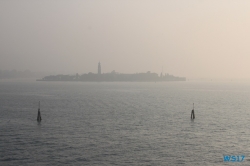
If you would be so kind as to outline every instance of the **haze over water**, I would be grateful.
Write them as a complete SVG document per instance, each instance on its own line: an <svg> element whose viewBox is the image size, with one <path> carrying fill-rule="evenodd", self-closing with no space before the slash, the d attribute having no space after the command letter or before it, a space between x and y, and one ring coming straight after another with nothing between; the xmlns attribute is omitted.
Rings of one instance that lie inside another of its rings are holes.
<svg viewBox="0 0 250 166"><path fill-rule="evenodd" d="M102 1L96 0L50 1L46 0L42 1L27 0L21 1L0 1L0 20L1 24L0 35L0 70L18 70L43 71L58 74L69 74L97 72L97 64L99 60L102 64L103 73L110 72L114 70L121 73L131 73L152 71L158 73L162 72L189 78L226 79L250 79L249 71L250 37L249 31L250 27L250 1L246 0L214 0L204 1L190 0L186 1L180 0L157 0L153 1L149 0L125 1L108 0Z"/></svg>
<svg viewBox="0 0 250 166"><path fill-rule="evenodd" d="M153 83L94 83L72 82L8 82L0 82L0 134L0 165L191 165L229 165L223 162L223 155L238 155L242 154L247 157L240 165L249 165L250 159L249 138L250 134L248 123L250 119L249 107L250 83L234 82L175 82ZM36 121L38 101L41 101L41 107L42 123ZM195 103L195 113L196 117L193 122L190 118L193 103Z"/></svg>
<svg viewBox="0 0 250 166"><path fill-rule="evenodd" d="M41 1L27 0L19 1L4 0L0 2L0 165L138 165L231 165L223 162L223 155L245 155L245 160L239 165L250 165L249 133L250 81L240 82L234 80L250 80L250 46L250 0L211 0L207 1L187 0L144 0L130 1L104 0ZM85 80L83 73L95 73L98 77L110 72L115 73L156 73L157 79L161 72L164 76L172 75L187 78L187 82L118 82L101 82L97 83L79 82ZM52 74L57 78L72 78L73 82L36 82L30 78L41 79ZM36 118L39 100L41 104L42 123L37 123ZM195 102L195 121L189 118ZM26 81L18 81L11 78L26 78ZM98 61L101 63L101 70L97 70ZM204 82L196 82L191 80L201 80ZM224 82L217 80L229 80Z"/></svg>

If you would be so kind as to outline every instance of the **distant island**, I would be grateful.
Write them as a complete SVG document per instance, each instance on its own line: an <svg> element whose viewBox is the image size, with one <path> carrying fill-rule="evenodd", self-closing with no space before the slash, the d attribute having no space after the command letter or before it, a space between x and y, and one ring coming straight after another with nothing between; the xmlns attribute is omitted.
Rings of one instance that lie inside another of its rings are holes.
<svg viewBox="0 0 250 166"><path fill-rule="evenodd" d="M19 71L14 69L12 70L0 70L0 80L3 79L27 79L31 78L35 79L33 78L43 77L49 74L46 72L33 72L29 70Z"/></svg>
<svg viewBox="0 0 250 166"><path fill-rule="evenodd" d="M89 72L88 74L84 74L80 75L78 73L75 75L54 75L46 76L41 79L36 80L39 81L74 81L93 82L150 82L169 81L186 81L186 77L177 77L172 75L166 74L163 75L162 72L160 76L159 77L157 73L152 73L149 71L145 73L125 74L118 73L114 71L110 73L101 73L101 65L99 61L98 66L98 71L97 73L93 73Z"/></svg>

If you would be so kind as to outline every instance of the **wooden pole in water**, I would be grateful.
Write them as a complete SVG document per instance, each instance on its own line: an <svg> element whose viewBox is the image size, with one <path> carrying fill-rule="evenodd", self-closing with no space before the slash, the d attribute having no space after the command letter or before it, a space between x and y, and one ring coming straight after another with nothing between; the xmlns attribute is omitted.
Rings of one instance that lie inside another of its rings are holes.
<svg viewBox="0 0 250 166"><path fill-rule="evenodd" d="M41 122L42 118L41 119L40 106L40 100L39 102L38 113L37 117L37 121L40 122Z"/></svg>
<svg viewBox="0 0 250 166"><path fill-rule="evenodd" d="M194 106L194 102L193 105L193 119L195 119Z"/></svg>
<svg viewBox="0 0 250 166"><path fill-rule="evenodd" d="M193 109L191 113L191 119L195 119L194 108L194 102L193 105Z"/></svg>

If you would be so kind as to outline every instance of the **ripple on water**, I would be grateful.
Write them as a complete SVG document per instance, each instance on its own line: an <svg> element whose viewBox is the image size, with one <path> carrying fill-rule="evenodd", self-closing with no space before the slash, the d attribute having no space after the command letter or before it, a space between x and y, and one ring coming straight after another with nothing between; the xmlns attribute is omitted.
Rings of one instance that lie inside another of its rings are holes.
<svg viewBox="0 0 250 166"><path fill-rule="evenodd" d="M33 82L24 84L6 84L0 87L0 109L1 113L0 120L0 165L131 165L229 165L223 162L223 155L233 155L244 154L246 158L242 165L249 165L250 148L248 148L249 129L246 108L250 107L250 103L245 101L249 98L250 87L245 85L236 90L236 85L229 85L222 89L220 84L211 86L200 83L188 83L183 84L165 83L160 84L148 83L143 84L135 83L122 83L88 84L83 83L75 84L67 83L63 84L57 83L47 84ZM36 123L37 107L37 101L41 101L42 123ZM195 107L196 120L191 121L190 116L193 102L197 103ZM241 105L236 114L235 107Z"/></svg>

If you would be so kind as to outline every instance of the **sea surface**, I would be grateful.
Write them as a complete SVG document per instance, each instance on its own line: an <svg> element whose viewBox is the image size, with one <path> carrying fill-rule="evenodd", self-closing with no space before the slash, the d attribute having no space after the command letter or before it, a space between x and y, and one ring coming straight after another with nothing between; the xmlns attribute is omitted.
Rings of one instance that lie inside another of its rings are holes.
<svg viewBox="0 0 250 166"><path fill-rule="evenodd" d="M186 165L190 166L199 165L250 165L250 82L194 82L188 81L184 82L140 83L128 82L98 83L76 82L47 82L25 81L0 81L0 166L11 165L82 165L86 166L113 165L128 165L132 166L143 165ZM223 161L223 155L245 155L244 161L239 163L229 163ZM39 100L40 100L42 120L40 124L36 121ZM195 120L189 119L194 102Z"/></svg>

